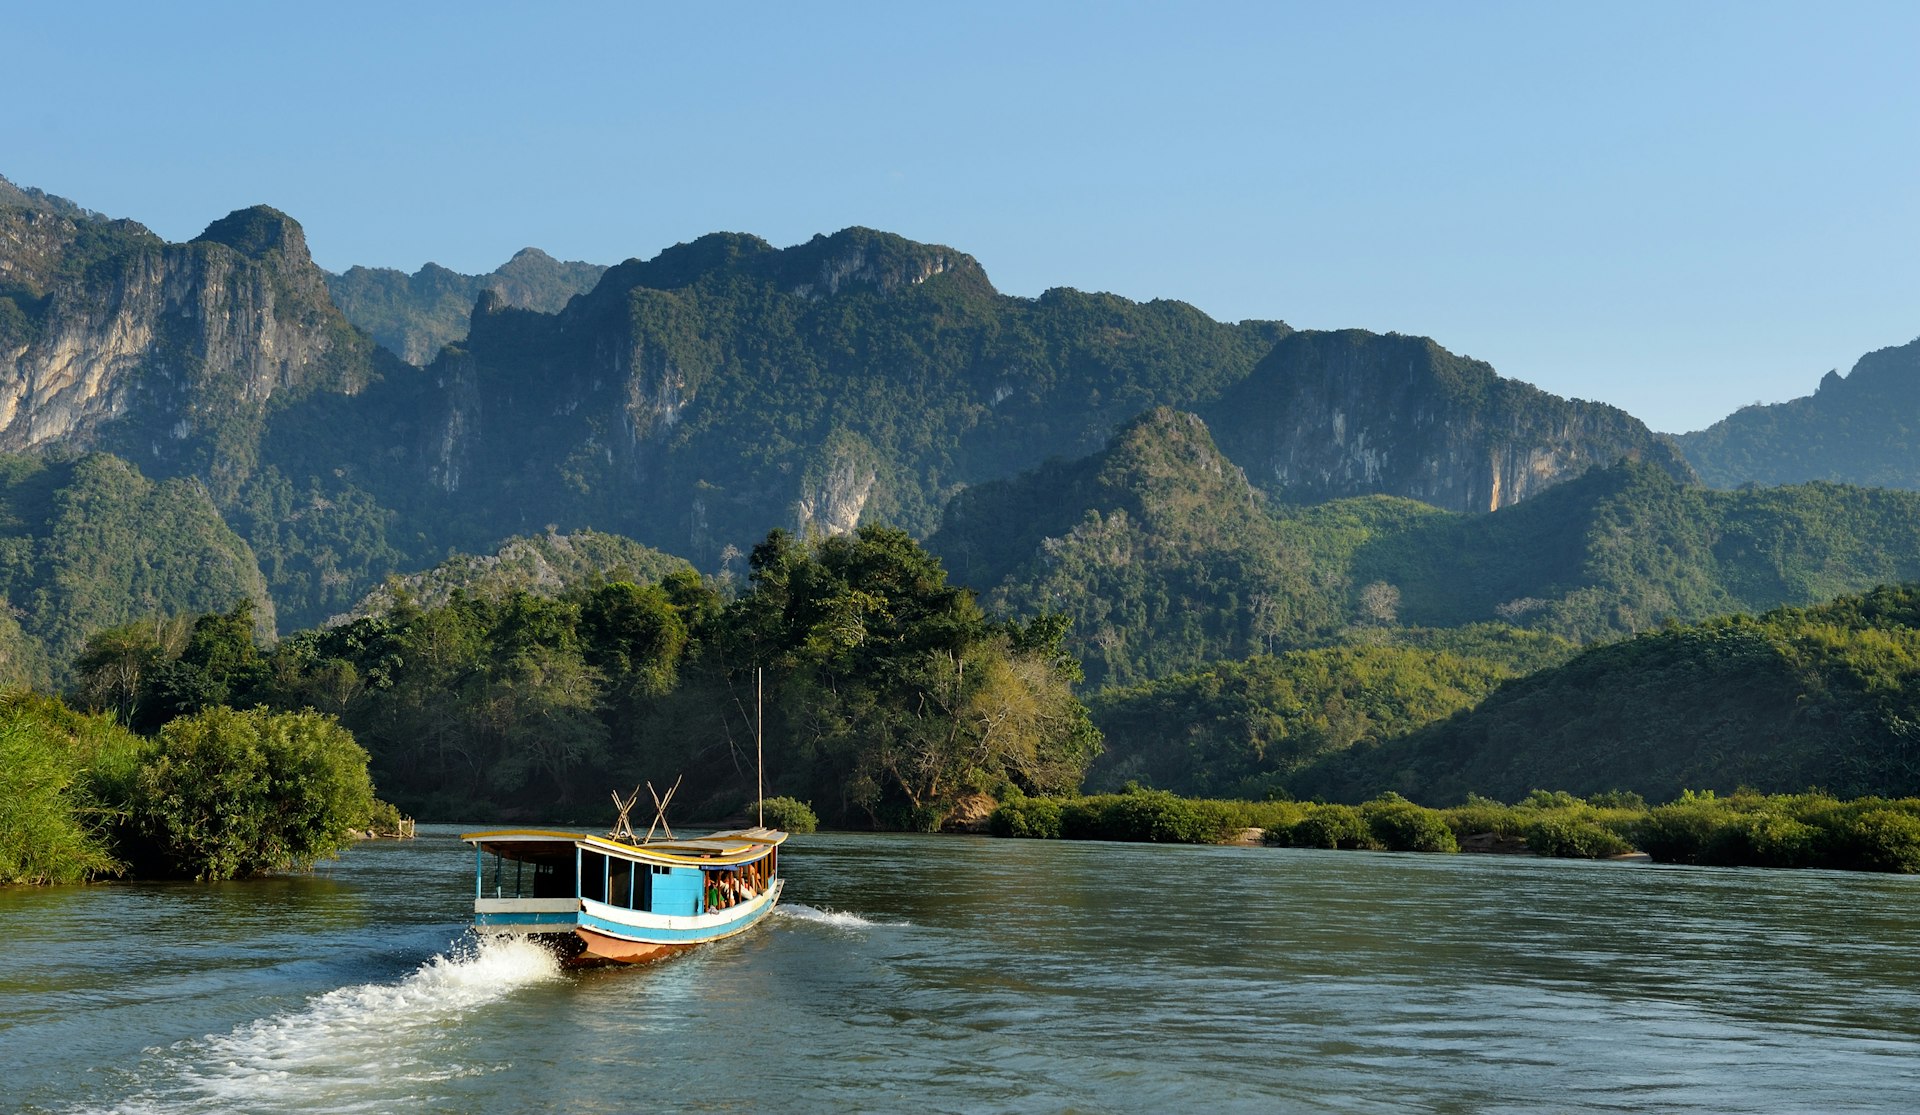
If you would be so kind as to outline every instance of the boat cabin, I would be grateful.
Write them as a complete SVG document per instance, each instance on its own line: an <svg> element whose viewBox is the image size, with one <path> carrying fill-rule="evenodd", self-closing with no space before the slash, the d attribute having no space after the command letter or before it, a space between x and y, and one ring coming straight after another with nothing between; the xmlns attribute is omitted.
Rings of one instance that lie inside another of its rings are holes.
<svg viewBox="0 0 1920 1115"><path fill-rule="evenodd" d="M583 900L645 914L687 917L715 913L765 892L777 877L777 848L787 834L764 828L750 828L693 839L630 844L602 837L545 830L509 830L466 834L463 839L476 848L476 913L499 915L557 914L579 910Z"/></svg>

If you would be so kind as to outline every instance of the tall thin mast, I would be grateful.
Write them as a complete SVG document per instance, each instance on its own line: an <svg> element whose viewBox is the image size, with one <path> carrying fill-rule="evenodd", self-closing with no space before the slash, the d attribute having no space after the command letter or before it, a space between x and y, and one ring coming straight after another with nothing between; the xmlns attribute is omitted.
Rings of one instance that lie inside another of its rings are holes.
<svg viewBox="0 0 1920 1115"><path fill-rule="evenodd" d="M764 773L763 750L762 683L762 668L756 665L756 766L757 788L757 824L764 828Z"/></svg>

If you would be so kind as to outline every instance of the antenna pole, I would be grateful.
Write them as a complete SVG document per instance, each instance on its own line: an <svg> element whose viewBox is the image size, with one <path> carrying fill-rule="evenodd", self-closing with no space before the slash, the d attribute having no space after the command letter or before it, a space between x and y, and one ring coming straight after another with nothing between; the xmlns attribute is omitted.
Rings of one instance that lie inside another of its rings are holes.
<svg viewBox="0 0 1920 1115"><path fill-rule="evenodd" d="M762 670L761 666L756 666L756 765L757 787L757 824L764 828L764 788Z"/></svg>

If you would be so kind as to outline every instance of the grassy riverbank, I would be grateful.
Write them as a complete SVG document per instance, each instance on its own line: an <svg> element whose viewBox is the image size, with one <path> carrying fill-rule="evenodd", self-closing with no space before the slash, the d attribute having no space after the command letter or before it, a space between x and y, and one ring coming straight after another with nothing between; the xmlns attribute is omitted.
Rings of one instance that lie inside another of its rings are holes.
<svg viewBox="0 0 1920 1115"><path fill-rule="evenodd" d="M1140 790L1127 793L1080 797L1012 797L990 817L990 830L999 836L1188 843L1228 843L1258 828L1263 842L1275 846L1429 852L1502 851L1570 858L1599 858L1641 852L1660 862L1731 866L1804 867L1920 873L1920 799L1859 798L1845 801L1820 793L1785 795L1689 793L1672 802L1652 807L1633 794L1601 794L1584 800L1562 792L1537 791L1513 805L1475 797L1456 807L1432 810L1390 794L1359 805L1190 799L1162 791Z"/></svg>

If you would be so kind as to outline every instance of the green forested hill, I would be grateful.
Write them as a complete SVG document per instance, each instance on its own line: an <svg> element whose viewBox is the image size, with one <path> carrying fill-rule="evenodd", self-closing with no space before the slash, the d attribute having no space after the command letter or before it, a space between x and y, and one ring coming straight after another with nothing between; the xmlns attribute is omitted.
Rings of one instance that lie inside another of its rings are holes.
<svg viewBox="0 0 1920 1115"><path fill-rule="evenodd" d="M1073 619L1070 642L1085 666L1089 685L1128 684L1205 662L1331 634L1345 622L1347 610L1316 569L1308 545L1286 533L1237 468L1216 449L1204 424L1192 415L1162 407L1129 424L1099 454L1073 462L1054 462L1014 481L982 485L956 498L929 547L949 564L956 579L987 592L991 606L1018 611L1057 611Z"/></svg>
<svg viewBox="0 0 1920 1115"><path fill-rule="evenodd" d="M963 581L985 591L1000 607L1061 612L1075 621L1071 639L1093 685L1128 684L1230 658L1327 642L1355 627L1508 624L1580 641L1601 640L1730 612L1807 604L1888 582L1920 578L1920 494L1822 484L1721 493L1681 483L1661 468L1625 462L1590 472L1491 515L1450 514L1413 501L1378 496L1299 506L1264 501L1216 450L1198 418L1162 410L1128 426L1103 453L1079 461L1051 463L1015 480L976 487L951 504L945 526L928 541Z"/></svg>
<svg viewBox="0 0 1920 1115"><path fill-rule="evenodd" d="M335 623L388 613L403 594L413 607L438 608L448 604L456 594L469 598L493 600L521 592L553 597L614 580L653 585L675 572L695 573L685 561L618 536L583 530L571 535L550 534L509 539L490 555L455 555L423 572L390 578L389 583L368 594L348 614L332 617Z"/></svg>
<svg viewBox="0 0 1920 1115"><path fill-rule="evenodd" d="M1556 637L1491 624L1454 630L1368 629L1365 638L1337 645L1214 663L1202 669L1130 687L1105 689L1089 700L1092 717L1105 736L1107 750L1089 772L1088 791L1114 790L1130 780L1195 796L1262 798L1312 761L1366 742L1390 739L1475 705L1501 683L1568 659L1577 648Z"/></svg>
<svg viewBox="0 0 1920 1115"><path fill-rule="evenodd" d="M1863 355L1846 377L1829 371L1814 394L1779 404L1748 406L1705 430L1675 436L1675 440L1704 481L1717 487L1732 488L1751 483L1773 485L1819 480L1920 490L1920 340Z"/></svg>
<svg viewBox="0 0 1920 1115"><path fill-rule="evenodd" d="M224 523L204 487L191 480L150 481L125 462L104 453L63 460L16 456L0 457L0 593L10 605L11 620L0 633L0 646L9 657L0 679L41 684L64 677L87 636L100 629L174 612L225 609L242 600L253 602L260 636L273 631L273 608L249 548Z"/></svg>
<svg viewBox="0 0 1920 1115"><path fill-rule="evenodd" d="M1547 785L1583 795L1617 788L1664 801L1689 788L1728 791L1744 785L1766 792L1798 792L1814 786L1840 795L1912 796L1920 792L1920 587L1909 585L1838 599L1830 604L1681 626L1590 649L1565 664L1507 684L1471 711L1376 746L1367 743L1317 764L1289 781L1295 793L1356 800L1388 788L1425 802L1456 802L1470 791L1508 801Z"/></svg>
<svg viewBox="0 0 1920 1115"><path fill-rule="evenodd" d="M1515 507L1488 516L1426 517L1398 535L1379 534L1354 552L1352 578L1358 583L1384 582L1398 591L1402 621L1437 627L1497 619L1583 641L1639 632L1671 620L1696 620L1735 611L1808 604L1882 583L1920 577L1920 494L1824 484L1723 492L1682 485L1654 468L1623 464L1598 470Z"/></svg>

